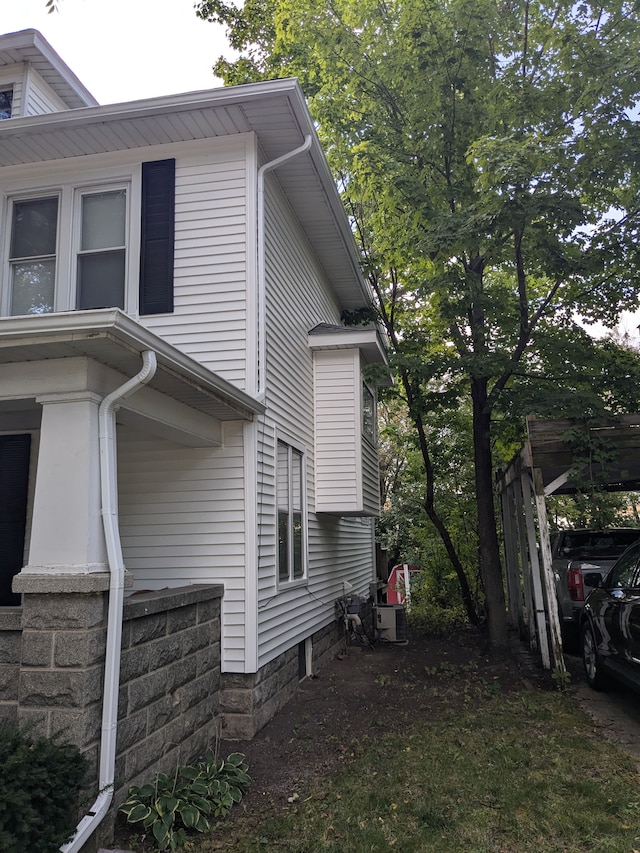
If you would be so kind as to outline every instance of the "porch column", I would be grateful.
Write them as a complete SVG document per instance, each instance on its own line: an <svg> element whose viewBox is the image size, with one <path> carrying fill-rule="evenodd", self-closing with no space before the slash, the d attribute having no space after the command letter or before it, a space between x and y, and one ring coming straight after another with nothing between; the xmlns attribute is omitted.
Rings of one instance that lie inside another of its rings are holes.
<svg viewBox="0 0 640 853"><path fill-rule="evenodd" d="M101 397L89 391L44 395L35 399L43 406L28 566L21 573L83 574L108 571L106 550L101 517L99 435L98 413Z"/></svg>

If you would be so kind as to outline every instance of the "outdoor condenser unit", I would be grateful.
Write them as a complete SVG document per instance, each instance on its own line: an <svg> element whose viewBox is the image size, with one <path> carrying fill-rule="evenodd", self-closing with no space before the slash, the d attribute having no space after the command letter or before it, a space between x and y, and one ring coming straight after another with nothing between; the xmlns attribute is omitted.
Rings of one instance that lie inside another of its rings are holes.
<svg viewBox="0 0 640 853"><path fill-rule="evenodd" d="M381 638L394 643L408 643L406 610L404 605L396 604L378 604L374 606L375 627L380 631Z"/></svg>

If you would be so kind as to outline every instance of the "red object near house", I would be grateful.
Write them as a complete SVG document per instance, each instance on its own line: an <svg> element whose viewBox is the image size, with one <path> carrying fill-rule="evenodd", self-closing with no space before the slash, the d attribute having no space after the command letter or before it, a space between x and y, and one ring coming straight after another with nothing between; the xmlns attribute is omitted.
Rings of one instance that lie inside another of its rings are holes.
<svg viewBox="0 0 640 853"><path fill-rule="evenodd" d="M407 604L410 597L410 577L411 573L421 571L418 567L405 564L394 566L389 575L387 594L387 604Z"/></svg>

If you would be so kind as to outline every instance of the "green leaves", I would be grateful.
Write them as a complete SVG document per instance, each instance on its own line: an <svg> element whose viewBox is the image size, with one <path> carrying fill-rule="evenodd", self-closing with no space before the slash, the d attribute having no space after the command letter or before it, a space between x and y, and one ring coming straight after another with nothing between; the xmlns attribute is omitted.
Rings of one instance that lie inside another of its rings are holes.
<svg viewBox="0 0 640 853"><path fill-rule="evenodd" d="M202 762L177 769L173 777L158 773L154 784L147 784L141 787L130 786L126 802L119 808L131 825L140 823L146 832L151 831L158 851L177 850L184 846L188 838L186 831L206 832L212 829L209 817L223 818L235 804L240 801L251 780L247 772L248 768L242 754L234 753L225 760L218 762L213 751L209 750Z"/></svg>

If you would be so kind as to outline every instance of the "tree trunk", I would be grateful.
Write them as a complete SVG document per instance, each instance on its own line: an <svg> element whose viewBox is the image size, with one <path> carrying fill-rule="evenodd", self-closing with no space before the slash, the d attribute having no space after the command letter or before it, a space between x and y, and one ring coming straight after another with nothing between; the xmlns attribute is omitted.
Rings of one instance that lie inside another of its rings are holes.
<svg viewBox="0 0 640 853"><path fill-rule="evenodd" d="M504 587L495 512L490 431L491 414L487 404L487 378L471 377L471 390L473 406L473 434L475 479L481 571L485 589L487 618L490 646L497 651L507 650L508 642L508 635Z"/></svg>

